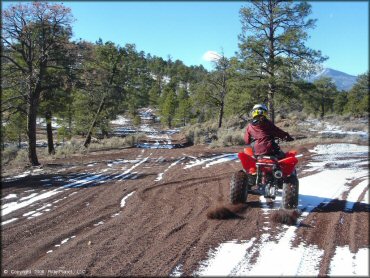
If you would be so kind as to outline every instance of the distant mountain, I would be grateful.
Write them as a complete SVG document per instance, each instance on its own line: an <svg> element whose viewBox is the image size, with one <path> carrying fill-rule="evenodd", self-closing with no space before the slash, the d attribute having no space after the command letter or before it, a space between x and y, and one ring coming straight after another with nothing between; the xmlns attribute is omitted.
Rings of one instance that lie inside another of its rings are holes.
<svg viewBox="0 0 370 278"><path fill-rule="evenodd" d="M332 69L328 68L324 68L323 70L315 75L310 77L307 81L312 82L323 77L327 77L332 78L338 90L342 90L349 91L355 83L357 78L357 76L350 75L346 73Z"/></svg>

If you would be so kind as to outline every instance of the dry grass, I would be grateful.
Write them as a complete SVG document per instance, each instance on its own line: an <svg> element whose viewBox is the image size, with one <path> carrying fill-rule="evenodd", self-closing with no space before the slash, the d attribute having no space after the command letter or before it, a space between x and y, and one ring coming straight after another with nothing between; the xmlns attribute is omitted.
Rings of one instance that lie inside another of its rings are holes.
<svg viewBox="0 0 370 278"><path fill-rule="evenodd" d="M48 155L48 148L37 148L37 153L39 160L47 161L49 162L61 158L69 158L75 155L83 155L94 151L116 149L127 147L131 147L135 145L138 141L145 136L142 134L135 135L131 135L123 138L118 137L114 137L100 140L93 138L92 142L88 148L83 147L84 138L77 137L70 140L61 145L55 147L55 155ZM23 167L29 165L28 156L28 149L19 149L15 146L13 147L6 147L1 153L2 162L1 160L2 167L6 165L11 166Z"/></svg>
<svg viewBox="0 0 370 278"><path fill-rule="evenodd" d="M17 155L19 150L18 147L14 146L10 146L12 147L6 147L1 153L1 164L4 165L8 164L11 161L15 159Z"/></svg>
<svg viewBox="0 0 370 278"><path fill-rule="evenodd" d="M131 135L126 137L120 138L122 137L114 137L103 139L93 143L89 145L89 151L93 151L111 149L117 149L127 147L131 147L137 144L138 140L142 139L146 136L143 134L138 134L134 135Z"/></svg>

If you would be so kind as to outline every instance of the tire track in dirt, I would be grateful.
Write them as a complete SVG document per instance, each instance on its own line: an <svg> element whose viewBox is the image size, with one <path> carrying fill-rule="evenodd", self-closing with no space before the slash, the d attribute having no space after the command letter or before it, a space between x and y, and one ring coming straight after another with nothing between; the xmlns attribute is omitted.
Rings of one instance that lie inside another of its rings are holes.
<svg viewBox="0 0 370 278"><path fill-rule="evenodd" d="M135 249L131 249L130 243L126 242L125 246L121 246L122 253L128 254L137 253L133 255L129 264L121 262L123 256L119 256L103 261L114 261L122 266L125 271L119 273L122 275L135 275L135 273L142 274L147 272L151 275L161 275L168 274L182 259L173 260L180 254L184 257L193 249L188 247L198 245L198 240L193 240L199 235L199 228L189 227L194 222L188 222L187 220L198 216L202 211L202 207L192 205L195 200L185 200L184 191L176 192L174 185L165 189L159 186L151 190L144 191L145 194L140 197L145 200L147 207L150 203L150 209L146 208L142 212L139 210L135 212L140 215L150 215L150 219L151 223L159 223L160 225L156 231L146 229L144 224L147 218L143 216L144 223L140 223L136 228L132 227L133 230L144 230L144 232L140 232L141 236L137 235L130 240L135 243ZM182 214L180 221L171 221L162 217L175 207L175 210L168 216ZM152 238L150 234L156 232L155 238L162 243L159 247L154 241L147 241L148 238ZM146 253L138 252L137 246L146 246ZM182 202L179 205L179 195L184 202L187 209L184 209ZM104 273L105 266L99 266L99 270L94 270ZM172 180L172 176L166 174L165 180ZM144 263L138 262L134 259L139 256ZM178 240L179 236L182 240L181 246L177 247L179 244ZM172 225L175 223L180 223L181 228L176 229L178 225ZM204 195L199 202L200 204L204 203ZM201 223L206 224L207 221L205 217ZM169 198L169 189L171 194L176 196ZM172 258L170 260L162 258L163 256ZM176 179L182 180L179 176L175 174ZM169 200L175 200L175 203L168 203ZM147 259L142 257L149 256L145 254L152 254ZM163 242L170 241L170 244L163 244ZM159 215L153 213L153 211L161 213ZM157 269L157 272L152 273L153 269ZM209 249L204 248L204 254ZM200 230L205 230L202 225ZM172 262L172 268L168 265ZM128 247L129 251L125 251Z"/></svg>
<svg viewBox="0 0 370 278"><path fill-rule="evenodd" d="M85 203L92 203L93 201L91 195L96 198L98 196L108 199L112 197L107 188L100 187L100 188L89 191L87 195L71 198L67 201L61 203L59 206L58 212L50 214L46 217L40 217L35 221L29 221L26 225L30 226L31 232L29 232L31 235L46 232L44 226L52 227L59 226L67 219L67 226L70 219L74 219L75 213L79 213L80 208L85 208ZM10 263L19 268L22 269L30 265L31 262L37 265L37 259L35 262L35 257L42 259L46 251L50 249L50 246L54 246L56 242L68 237L68 235L77 234L81 230L86 230L95 223L107 219L109 219L112 213L117 211L117 206L114 204L110 204L103 206L99 206L98 217L93 217L93 215L88 215L88 221L77 221L77 228L70 229L67 233L63 233L52 239L43 238L35 240L34 244L35 246L30 257L15 255L16 260L13 262L10 257ZM19 239L19 234L10 232L6 235L15 235L17 238L9 238L9 242L14 242L19 243L17 249L22 249L22 243ZM63 195L59 195L50 201L54 201L57 198L63 198ZM86 173L81 175L77 175L77 177L86 177ZM105 196L104 191L108 191L109 196ZM51 231L49 229L48 233L55 233L55 230ZM21 211L12 212L15 213L23 213L22 209ZM26 258L22 260L16 259L19 257ZM107 180L113 176L109 176L103 180ZM73 204L72 206L68 204Z"/></svg>
<svg viewBox="0 0 370 278"><path fill-rule="evenodd" d="M33 244L32 253L28 259L23 259L27 256L17 256L21 254L15 254L15 260L14 264L20 264L19 267L29 267L31 262L37 265L37 261L42 260L47 250L49 250L58 242L73 235L78 236L83 233L94 227L94 224L104 220L109 219L111 214L117 210L116 206L112 204L108 204L97 209L91 209L95 206L86 207L86 203L94 203L99 198L96 196L102 196L107 195L104 188L97 188L96 190L88 192L79 196L75 196L75 200L70 200L60 205L58 210L52 213L46 214L45 217L40 217L32 221L28 221L25 225L20 223L20 227L25 227L31 235L35 235L43 233L57 235L50 238L48 236L45 238L35 238ZM8 240L11 242L17 242L19 246L17 250L22 253L22 247L23 243L18 239L23 237L19 233L14 233L14 235L11 230L5 234L14 236ZM79 213L84 214L86 218L73 221ZM59 232L60 230L64 232Z"/></svg>

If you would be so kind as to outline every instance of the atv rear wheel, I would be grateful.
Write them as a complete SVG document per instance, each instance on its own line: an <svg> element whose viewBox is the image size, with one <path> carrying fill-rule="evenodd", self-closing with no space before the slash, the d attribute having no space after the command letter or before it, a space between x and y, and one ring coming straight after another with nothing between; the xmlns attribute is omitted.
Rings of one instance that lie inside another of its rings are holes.
<svg viewBox="0 0 370 278"><path fill-rule="evenodd" d="M235 173L234 173L231 179L230 186L230 201L232 204L243 203L247 200L247 197L248 193L246 188L247 186L248 181L248 177L246 173L242 170L239 171Z"/></svg>
<svg viewBox="0 0 370 278"><path fill-rule="evenodd" d="M288 177L287 181L283 183L282 196L282 208L287 209L293 209L297 208L298 204L299 188L299 183L298 179L296 175L291 175L293 176Z"/></svg>

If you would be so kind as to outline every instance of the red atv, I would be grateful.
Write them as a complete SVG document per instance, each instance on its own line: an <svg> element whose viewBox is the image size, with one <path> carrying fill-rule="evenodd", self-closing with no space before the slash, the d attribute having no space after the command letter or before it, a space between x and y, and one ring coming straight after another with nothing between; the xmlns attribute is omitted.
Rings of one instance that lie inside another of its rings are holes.
<svg viewBox="0 0 370 278"><path fill-rule="evenodd" d="M248 192L262 195L266 198L275 199L278 189L282 189L282 208L287 209L295 209L298 205L298 201L299 183L295 167L298 161L296 157L297 151L290 151L285 153L286 157L279 160L273 156L261 156L255 157L251 147L244 148L244 152L238 153L238 156L244 169L233 174L230 185L230 200L232 204L243 203L247 200Z"/></svg>

